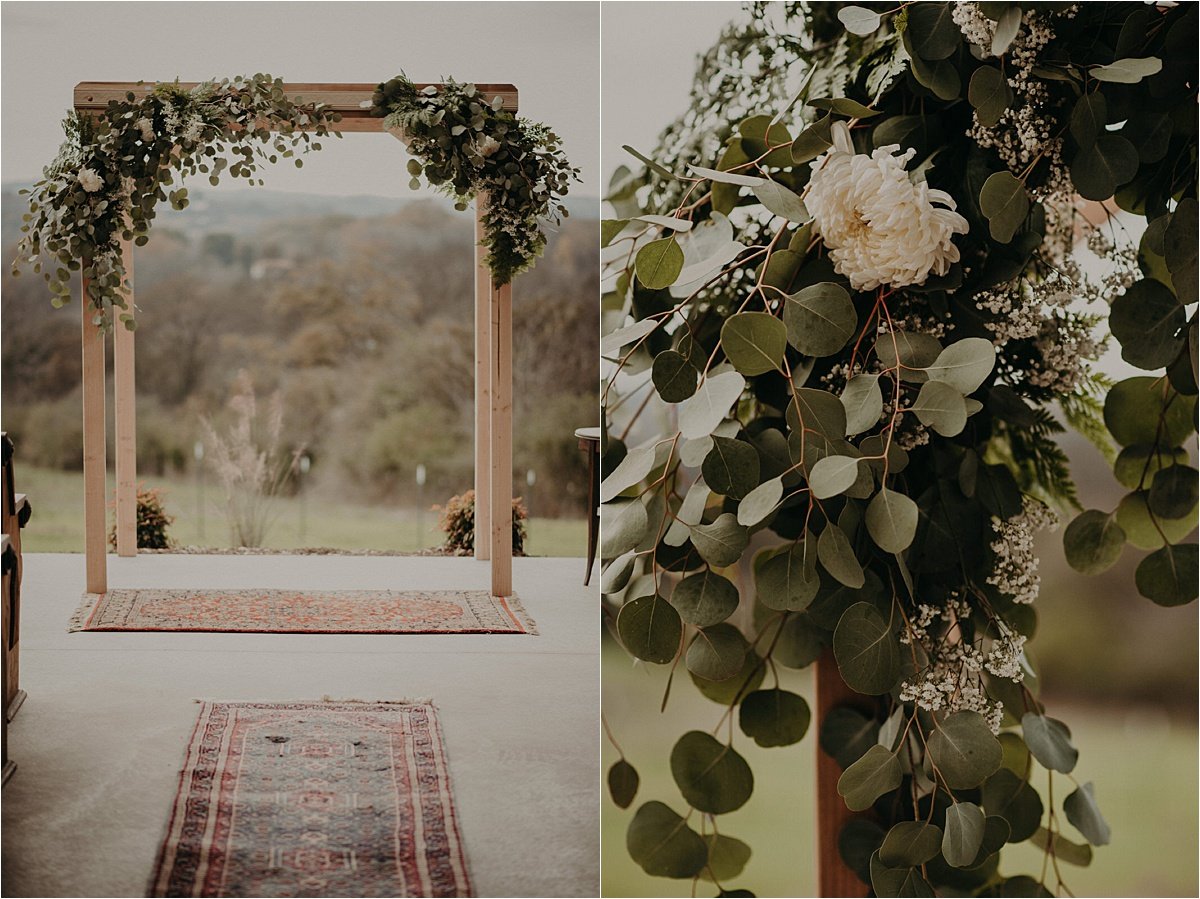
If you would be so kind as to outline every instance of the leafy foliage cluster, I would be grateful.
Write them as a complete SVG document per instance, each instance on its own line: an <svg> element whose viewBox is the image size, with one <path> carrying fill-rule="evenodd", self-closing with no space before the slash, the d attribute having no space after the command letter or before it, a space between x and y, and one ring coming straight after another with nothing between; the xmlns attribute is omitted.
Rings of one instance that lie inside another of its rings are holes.
<svg viewBox="0 0 1200 899"><path fill-rule="evenodd" d="M641 171L618 170L608 197L619 217L602 226L608 258L603 515L603 591L617 638L635 659L685 669L698 691L725 709L713 730L684 733L669 754L685 812L655 799L639 805L626 831L629 854L649 875L712 880L722 895L751 895L732 886L752 851L716 821L749 801L755 783L731 724L760 746L787 746L803 738L812 717L804 698L779 688L777 666L804 668L830 650L842 678L874 711L838 706L820 722L820 746L845 769L837 789L857 816L837 838L845 862L879 895L1046 895L1066 889L1060 863L1086 864L1110 836L1091 783L1074 779L1078 755L1067 725L1045 713L1026 641L1037 627L1032 526L1050 516L1046 504L1077 508L1055 411L1092 439L1119 444L1113 471L1131 492L1116 511L1083 510L1064 532L1067 561L1086 574L1112 565L1126 541L1153 552L1138 565L1137 589L1162 606L1191 602L1197 595L1196 508L1196 474L1183 447L1196 430L1196 102L1195 7L1134 4L764 4L702 60L692 109L666 131ZM908 179L950 196L968 225L946 274L855 291L805 204L813 183L847 130L854 154L908 150ZM1085 369L1087 352L1063 360L1050 340L1010 327L1022 307L995 304L997 292L1019 297L1066 293L1052 317L1087 344L1106 319L1127 361L1154 374L1111 384ZM1081 200L1104 201L1111 231L1121 210L1149 220L1128 282L1089 288L1072 260L1088 225ZM1028 839L1047 853L1039 877L1000 875L1002 847ZM634 804L640 780L625 757L610 772L610 791L621 808Z"/></svg>
<svg viewBox="0 0 1200 899"><path fill-rule="evenodd" d="M489 101L475 85L447 81L442 88L428 87L420 89L402 74L379 85L373 97L372 115L385 117L385 125L401 129L410 152L415 158L407 166L415 189L422 175L432 185L458 200L458 208L465 209L467 200L476 195L486 195L483 244L489 250L485 260L498 287L532 266L545 247L544 224L556 224L569 214L562 202L579 170L569 164L557 135L543 124L518 117L504 109L500 95Z"/></svg>
<svg viewBox="0 0 1200 899"><path fill-rule="evenodd" d="M137 325L128 304L128 283L122 259L122 241L145 245L157 202L168 201L175 210L188 206L188 190L174 182L201 173L215 186L223 174L262 185L258 164L292 158L298 168L304 163L295 153L322 149L317 138L336 133L341 116L326 105L287 96L282 79L260 74L207 82L185 90L177 83L161 83L141 97L131 91L96 116L70 113L64 121L66 138L57 156L31 190L13 273L25 262L45 278L57 307L69 302L72 272L82 271L97 323L108 327L114 315L131 329ZM532 266L545 247L544 223L558 223L568 212L561 202L578 170L569 165L557 136L544 125L519 119L503 109L499 96L490 101L473 85L450 82L442 89L432 86L419 90L402 75L378 86L371 112L405 132L414 187L420 175L459 200L459 209L477 192L485 191L490 199L484 222L486 259L496 285L502 285Z"/></svg>
<svg viewBox="0 0 1200 899"><path fill-rule="evenodd" d="M474 551L475 523L475 490L468 490L462 494L451 497L444 507L438 507L441 513L439 526L446 534L445 548L454 555L471 555ZM521 498L517 497L512 501L512 541L514 554L523 555L526 536L526 527L527 511Z"/></svg>
<svg viewBox="0 0 1200 899"><path fill-rule="evenodd" d="M215 186L223 175L263 184L257 177L259 164L293 157L298 168L303 163L295 153L322 148L314 137L325 137L341 116L322 104L303 104L285 95L282 79L258 75L202 83L189 90L174 83L159 83L141 98L132 91L95 116L69 113L64 122L66 138L53 162L29 192L29 206L12 271L17 275L21 261L29 264L47 280L56 307L70 302L72 272L82 271L97 323L110 326L115 315L131 329L136 325L128 304L128 285L121 252L123 240L145 245L158 202L168 201L175 210L188 206L187 187L174 187L176 179L203 173Z"/></svg>

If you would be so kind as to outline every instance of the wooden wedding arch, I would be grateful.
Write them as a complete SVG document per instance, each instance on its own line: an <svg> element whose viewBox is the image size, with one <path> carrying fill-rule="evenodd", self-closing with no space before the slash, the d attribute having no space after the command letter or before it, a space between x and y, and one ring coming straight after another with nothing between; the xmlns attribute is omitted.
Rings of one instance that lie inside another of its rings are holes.
<svg viewBox="0 0 1200 899"><path fill-rule="evenodd" d="M474 467L475 505L475 559L490 561L492 595L512 596L512 306L511 283L496 287L483 260L487 252L481 244L486 196L475 200L476 219L474 353L475 391ZM95 595L107 592L106 523L106 380L105 331L94 324L85 281L82 292L82 336L83 442L86 591ZM115 506L117 555L129 557L137 554L136 512L135 334L118 322L113 326L116 501ZM387 133L402 139L402 132L385 130L382 119L368 112L375 85L363 83L288 83L283 88L290 97L325 104L341 115L336 131ZM101 113L111 100L124 100L129 92L139 96L153 90L153 83L81 82L74 89L74 110L81 115ZM477 84L485 98L501 97L504 110L516 113L519 93L512 84ZM133 243L123 242L122 255L130 287L128 313L133 314ZM195 82L178 85L186 90L196 86Z"/></svg>

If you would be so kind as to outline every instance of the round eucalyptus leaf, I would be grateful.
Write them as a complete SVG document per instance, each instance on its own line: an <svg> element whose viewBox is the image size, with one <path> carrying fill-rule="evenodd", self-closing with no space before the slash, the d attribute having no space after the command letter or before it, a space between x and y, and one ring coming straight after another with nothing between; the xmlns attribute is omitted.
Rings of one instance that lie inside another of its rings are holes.
<svg viewBox="0 0 1200 899"><path fill-rule="evenodd" d="M749 646L741 632L735 626L725 623L721 623L698 630L687 650L685 661L687 669L698 676L711 681L722 681L735 677L742 669Z"/></svg>
<svg viewBox="0 0 1200 899"><path fill-rule="evenodd" d="M1028 839L1039 828L1043 812L1043 806L1041 798L1028 782L1007 768L1001 768L988 778L982 789L982 803L989 816L1000 816L1009 823L1011 830L1008 842L1018 843Z"/></svg>
<svg viewBox="0 0 1200 899"><path fill-rule="evenodd" d="M1126 540L1126 534L1112 515L1098 510L1087 510L1076 517L1067 527L1063 539L1066 558L1071 567L1083 574L1093 575L1101 573L1114 565L1120 555Z"/></svg>
<svg viewBox="0 0 1200 899"><path fill-rule="evenodd" d="M812 218L799 195L788 188L773 180L765 179L752 188L754 195L765 208L773 214L792 222L807 222Z"/></svg>
<svg viewBox="0 0 1200 899"><path fill-rule="evenodd" d="M1033 756L1047 769L1069 774L1074 768L1078 759L1078 751L1071 742L1070 731L1062 721L1029 711L1022 718L1021 723L1025 742Z"/></svg>
<svg viewBox="0 0 1200 899"><path fill-rule="evenodd" d="M803 538L784 551L772 556L755 574L757 600L772 610L797 612L805 610L815 597L820 586L817 564L818 556L816 542L806 533Z"/></svg>
<svg viewBox="0 0 1200 899"><path fill-rule="evenodd" d="M656 595L635 598L621 607L617 619L617 631L625 648L636 658L658 664L666 664L673 660L678 651L682 634L682 624L679 614L667 601Z"/></svg>
<svg viewBox="0 0 1200 899"><path fill-rule="evenodd" d="M766 667L761 657L751 650L746 653L742 668L735 677L720 681L707 680L690 671L689 676L701 695L720 706L729 707L747 692L757 689L765 681Z"/></svg>
<svg viewBox="0 0 1200 899"><path fill-rule="evenodd" d="M941 851L947 863L955 867L967 867L973 865L984 839L985 823L985 815L980 807L970 802L956 802L946 811L944 835L941 844Z"/></svg>
<svg viewBox="0 0 1200 899"><path fill-rule="evenodd" d="M1114 516L1129 543L1140 549L1157 550L1166 544L1180 541L1196 527L1196 518L1194 506L1185 516L1174 519L1162 518L1152 513L1149 506L1149 491L1134 491L1123 497L1117 508Z"/></svg>
<svg viewBox="0 0 1200 899"><path fill-rule="evenodd" d="M752 527L762 521L774 510L781 500L784 488L782 478L777 477L764 482L753 489L743 497L738 507L737 514L738 523L747 527Z"/></svg>
<svg viewBox="0 0 1200 899"><path fill-rule="evenodd" d="M700 556L711 565L719 568L734 564L741 556L749 542L749 534L748 529L738 523L733 513L723 513L712 524L692 526L690 530L692 542Z"/></svg>
<svg viewBox="0 0 1200 899"><path fill-rule="evenodd" d="M1188 515L1196 506L1200 498L1198 487L1200 483L1200 472L1188 465L1174 465L1154 473L1147 501L1150 511L1157 516L1168 519L1178 519Z"/></svg>
<svg viewBox="0 0 1200 899"><path fill-rule="evenodd" d="M648 289L653 290L665 289L673 284L682 270L684 263L684 254L675 238L671 236L655 240L641 247L636 254L634 268L639 282Z"/></svg>
<svg viewBox="0 0 1200 899"><path fill-rule="evenodd" d="M1104 96L1098 90L1080 95L1073 106L1069 122L1069 129L1077 144L1082 148L1089 147L1094 144L1098 136L1105 133L1108 121L1107 102Z"/></svg>
<svg viewBox="0 0 1200 899"><path fill-rule="evenodd" d="M706 866L708 853L704 840L690 827L684 819L663 803L652 801L642 805L635 814L626 832L626 846L631 858L649 875L679 879L695 877Z"/></svg>
<svg viewBox="0 0 1200 899"><path fill-rule="evenodd" d="M800 741L807 731L811 720L811 712L804 698L794 693L779 689L767 689L749 693L741 702L739 716L739 724L743 732L762 747L774 747L791 745Z"/></svg>
<svg viewBox="0 0 1200 899"><path fill-rule="evenodd" d="M842 859L864 883L870 883L870 860L882 844L885 833L882 827L875 822L865 818L853 817L846 821L838 835L838 850Z"/></svg>
<svg viewBox="0 0 1200 899"><path fill-rule="evenodd" d="M811 388L799 388L794 391L793 400L788 406L787 413L788 421L794 431L814 432L830 442L841 441L844 437L846 429L846 410L837 397L825 391Z"/></svg>
<svg viewBox="0 0 1200 899"><path fill-rule="evenodd" d="M991 55L998 57L1003 55L1008 49L1019 32L1022 24L1022 9L1016 3L1005 3L1003 11L998 18L990 49Z"/></svg>
<svg viewBox="0 0 1200 899"><path fill-rule="evenodd" d="M975 111L980 124L988 128L996 125L1013 100L1012 90L1007 80L998 68L988 65L982 65L973 73L968 86L968 99Z"/></svg>
<svg viewBox="0 0 1200 899"><path fill-rule="evenodd" d="M915 536L919 515L916 503L908 496L883 487L869 504L865 514L865 520L869 534L878 546L887 552L894 553L901 553L910 546Z"/></svg>
<svg viewBox="0 0 1200 899"><path fill-rule="evenodd" d="M857 314L848 292L841 285L831 282L822 282L807 287L787 298L784 311L784 321L788 342L798 351L806 355L821 357L836 354L853 338L858 322Z"/></svg>
<svg viewBox="0 0 1200 899"><path fill-rule="evenodd" d="M1071 178L1080 195L1087 199L1101 201L1113 196L1117 188L1131 180L1137 173L1139 162L1136 148L1125 137L1107 132L1097 138L1091 146L1081 149L1075 156L1070 165Z"/></svg>
<svg viewBox="0 0 1200 899"><path fill-rule="evenodd" d="M1187 318L1185 308L1167 286L1154 279L1145 279L1135 283L1113 301L1108 322L1113 334L1122 345L1122 359L1139 368L1153 370L1167 366L1178 356L1184 342L1183 331Z"/></svg>
<svg viewBox="0 0 1200 899"><path fill-rule="evenodd" d="M733 315L725 321L721 333L721 345L728 359L738 371L745 375L752 376L779 369L787 347L787 333L784 324L773 315L763 312L747 312Z"/></svg>
<svg viewBox="0 0 1200 899"><path fill-rule="evenodd" d="M912 404L911 408L921 422L943 436L948 437L957 436L965 427L968 415L964 396L957 389L942 381L930 380L921 386L916 401Z"/></svg>
<svg viewBox="0 0 1200 899"><path fill-rule="evenodd" d="M880 26L881 18L878 13L856 6L847 6L839 9L837 14L838 18L850 33L860 36L872 35Z"/></svg>
<svg viewBox="0 0 1200 899"><path fill-rule="evenodd" d="M865 573L845 532L836 524L829 522L821 532L817 541L817 552L819 561L830 574L843 585L855 589L861 588L865 582Z"/></svg>
<svg viewBox="0 0 1200 899"><path fill-rule="evenodd" d="M932 859L937 855L941 848L943 833L941 827L921 821L903 821L894 825L887 833L879 851L880 862L889 867L919 866Z"/></svg>
<svg viewBox="0 0 1200 899"><path fill-rule="evenodd" d="M1056 894L1050 892L1041 882L1028 875L1019 875L1014 877L1006 878L997 885L996 894L1007 899L1017 899L1017 897L1052 897Z"/></svg>
<svg viewBox="0 0 1200 899"><path fill-rule="evenodd" d="M859 602L852 605L842 614L834 634L834 654L843 680L855 691L869 695L879 695L889 692L895 685L901 673L900 643L891 625L871 603Z"/></svg>
<svg viewBox="0 0 1200 899"><path fill-rule="evenodd" d="M1122 449L1114 463L1114 476L1119 483L1129 489L1138 489L1152 483L1154 478L1158 472L1173 465L1186 463L1189 459L1186 450L1179 448L1165 448L1148 444L1136 444Z"/></svg>
<svg viewBox="0 0 1200 899"><path fill-rule="evenodd" d="M904 778L900 763L893 753L876 744L872 746L856 761L843 772L837 784L837 791L844 799L848 808L855 812L869 809L879 797L898 788Z"/></svg>
<svg viewBox="0 0 1200 899"><path fill-rule="evenodd" d="M846 411L846 435L855 435L867 430L878 424L883 411L883 398L879 383L879 376L872 374L858 374L849 380L841 396L841 401Z"/></svg>
<svg viewBox="0 0 1200 899"><path fill-rule="evenodd" d="M622 809L628 808L632 803L636 795L640 780L638 773L634 767L629 762L622 758L611 766L607 775L607 782L610 794L615 804Z"/></svg>
<svg viewBox="0 0 1200 899"><path fill-rule="evenodd" d="M1179 545L1168 545L1152 553L1140 562L1135 573L1135 583L1141 595L1162 606L1176 606L1186 604L1196 599L1198 591L1197 585L1200 574L1198 567L1198 548L1196 543Z"/></svg>
<svg viewBox="0 0 1200 899"><path fill-rule="evenodd" d="M809 474L809 485L813 496L818 499L827 499L842 494L854 484L858 477L859 462L856 458L834 455L821 458L812 468Z"/></svg>
<svg viewBox="0 0 1200 899"><path fill-rule="evenodd" d="M1104 419L1106 427L1121 447L1136 444L1152 444L1167 447L1181 446L1194 429L1195 398L1180 396L1164 379L1147 376L1139 376L1120 381L1111 388L1105 400Z"/></svg>
<svg viewBox="0 0 1200 899"><path fill-rule="evenodd" d="M952 17L952 8L951 4L931 3L929 4L915 4L907 8L908 15L906 35L911 39L913 51L924 60L941 60L951 56L961 44L962 34Z"/></svg>
<svg viewBox="0 0 1200 899"><path fill-rule="evenodd" d="M654 444L629 451L600 485L600 503L607 503L614 499L622 492L632 486L641 482L654 468L657 448Z"/></svg>
<svg viewBox="0 0 1200 899"><path fill-rule="evenodd" d="M941 351L933 364L926 369L927 376L932 380L946 383L965 396L975 392L990 375L996 361L996 350L991 341L981 338L968 337L954 342Z"/></svg>
<svg viewBox="0 0 1200 899"><path fill-rule="evenodd" d="M1003 755L1001 746L981 714L971 711L958 711L947 716L927 739L927 749L929 756L950 789L969 789L980 785L1000 767Z"/></svg>
<svg viewBox="0 0 1200 899"><path fill-rule="evenodd" d="M1031 760L1031 753L1019 734L1005 731L998 736L1003 752L1002 766L1014 772L1020 777L1025 778L1029 775Z"/></svg>
<svg viewBox="0 0 1200 899"><path fill-rule="evenodd" d="M932 888L919 869L914 867L888 868L880 859L878 850L872 855L870 863L870 881L875 895L884 899L894 899L894 897L932 897L936 895Z"/></svg>
<svg viewBox="0 0 1200 899"><path fill-rule="evenodd" d="M1090 845L1075 843L1065 838L1059 833L1052 834L1043 827L1039 827L1029 841L1044 851L1051 852L1056 860L1083 867L1089 866L1094 856Z"/></svg>
<svg viewBox="0 0 1200 899"><path fill-rule="evenodd" d="M601 593L607 595L617 594L628 584L636 563L636 554L631 550L609 563L604 569L601 581Z"/></svg>
<svg viewBox="0 0 1200 899"><path fill-rule="evenodd" d="M615 558L637 547L648 529L649 519L646 508L640 499L621 499L601 505L601 558L606 559Z"/></svg>
<svg viewBox="0 0 1200 899"><path fill-rule="evenodd" d="M880 726L876 720L849 706L837 706L829 711L820 725L819 740L821 749L836 760L842 769L847 769L857 761L873 746L877 746Z"/></svg>
<svg viewBox="0 0 1200 899"><path fill-rule="evenodd" d="M700 876L705 880L727 881L741 874L752 855L751 847L739 839L722 834L712 833L704 836L708 851L708 864ZM738 895L745 895L745 892L734 891Z"/></svg>
<svg viewBox="0 0 1200 899"><path fill-rule="evenodd" d="M709 436L721 422L741 395L746 383L742 375L735 371L724 371L706 378L694 394L679 406L678 422L683 438L694 439Z"/></svg>
<svg viewBox="0 0 1200 899"><path fill-rule="evenodd" d="M1119 59L1110 64L1098 66L1089 70L1088 74L1099 81L1129 84L1136 83L1149 76L1158 73L1162 68L1162 60L1156 57L1144 57L1142 58L1127 58Z"/></svg>
<svg viewBox="0 0 1200 899"><path fill-rule="evenodd" d="M929 379L925 369L936 361L943 348L935 337L917 331L894 331L879 335L873 349L888 371L900 366L901 377L905 380L919 383Z"/></svg>
<svg viewBox="0 0 1200 899"><path fill-rule="evenodd" d="M699 373L686 357L674 350L664 350L655 356L652 368L652 380L659 395L666 403L680 403L692 396L696 391Z"/></svg>
<svg viewBox="0 0 1200 899"><path fill-rule="evenodd" d="M1008 172L995 172L987 178L980 192L979 201L980 209L988 220L992 239L1000 243L1008 244L1025 221L1029 211L1029 198L1024 183Z"/></svg>
<svg viewBox="0 0 1200 899"><path fill-rule="evenodd" d="M785 667L796 669L807 667L817 660L823 650L822 635L820 631L806 614L789 615L783 625L772 657L779 664Z"/></svg>
<svg viewBox="0 0 1200 899"><path fill-rule="evenodd" d="M748 186L752 187L761 183L764 179L759 177L724 171L693 165L687 167L697 175L714 182L742 186Z"/></svg>
<svg viewBox="0 0 1200 899"><path fill-rule="evenodd" d="M754 784L753 774L748 764L733 748L720 742L706 732L690 731L682 736L672 749L670 760L672 775L685 800L697 810L713 814L724 814L740 808L752 795Z"/></svg>
<svg viewBox="0 0 1200 899"><path fill-rule="evenodd" d="M760 464L758 453L748 442L715 435L712 439L713 445L702 465L702 474L706 483L714 492L736 499L741 499L759 484Z"/></svg>
<svg viewBox="0 0 1200 899"><path fill-rule="evenodd" d="M738 608L739 598L737 587L729 580L707 569L699 573L683 578L675 587L670 601L685 622L702 628L717 624L728 618Z"/></svg>
<svg viewBox="0 0 1200 899"><path fill-rule="evenodd" d="M1198 256L1198 218L1200 207L1194 197L1185 197L1178 204L1170 218L1163 236L1164 258L1172 277L1172 283L1181 303L1192 304L1197 302Z"/></svg>
<svg viewBox="0 0 1200 899"><path fill-rule="evenodd" d="M1094 784L1088 782L1079 787L1063 800L1063 809L1069 822L1076 827L1089 843L1095 846L1107 845L1110 841L1111 831L1100 810L1095 798Z"/></svg>

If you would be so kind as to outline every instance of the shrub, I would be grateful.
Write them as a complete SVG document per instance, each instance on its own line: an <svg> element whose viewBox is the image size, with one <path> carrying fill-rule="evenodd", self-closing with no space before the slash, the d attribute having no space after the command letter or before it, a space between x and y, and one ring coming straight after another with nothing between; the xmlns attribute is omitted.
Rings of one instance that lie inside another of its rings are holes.
<svg viewBox="0 0 1200 899"><path fill-rule="evenodd" d="M456 555L474 554L475 514L475 495L473 490L469 490L461 495L451 497L444 507L434 506L442 513L439 526L447 535L445 546L452 553ZM527 512L520 497L514 499L512 504L513 534L512 539L514 555L523 555L526 536L525 523Z"/></svg>
<svg viewBox="0 0 1200 899"><path fill-rule="evenodd" d="M137 518L136 522L137 544L138 549L168 549L173 544L167 532L169 526L175 521L175 517L165 512L164 501L165 491L159 488L147 488L139 483L137 490ZM110 528L108 538L110 546L115 549L117 544L116 527L115 522Z"/></svg>

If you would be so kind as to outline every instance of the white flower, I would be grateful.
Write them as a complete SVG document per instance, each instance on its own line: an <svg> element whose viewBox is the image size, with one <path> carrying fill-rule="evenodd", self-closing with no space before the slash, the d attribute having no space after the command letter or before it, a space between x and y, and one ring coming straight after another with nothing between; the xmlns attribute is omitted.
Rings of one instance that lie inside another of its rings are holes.
<svg viewBox="0 0 1200 899"><path fill-rule="evenodd" d="M85 168L81 169L77 177L78 182L86 192L95 192L103 187L103 180L97 172L89 168Z"/></svg>
<svg viewBox="0 0 1200 899"><path fill-rule="evenodd" d="M500 147L500 142L488 135L484 135L478 142L478 150L481 156L488 157L494 154Z"/></svg>
<svg viewBox="0 0 1200 899"><path fill-rule="evenodd" d="M834 146L812 164L812 173L805 204L814 218L814 230L823 238L836 271L848 277L854 290L872 289L886 284L895 287L924 283L930 274L942 275L961 257L951 238L968 230L967 220L955 212L956 202L945 191L931 190L925 182L912 183L904 167L915 151L899 152L898 144L877 148L871 155L855 154L844 122L833 125Z"/></svg>
<svg viewBox="0 0 1200 899"><path fill-rule="evenodd" d="M134 123L136 128L139 130L143 143L148 144L153 143L156 137L152 120L150 118L143 116Z"/></svg>

